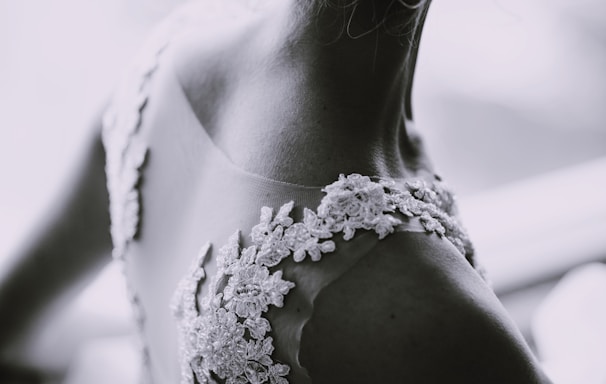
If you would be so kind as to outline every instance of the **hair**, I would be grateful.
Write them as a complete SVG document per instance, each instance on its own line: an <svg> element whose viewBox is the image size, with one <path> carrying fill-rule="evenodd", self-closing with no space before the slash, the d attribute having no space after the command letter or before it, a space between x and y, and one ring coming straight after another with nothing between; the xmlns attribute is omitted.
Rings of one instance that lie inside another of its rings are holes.
<svg viewBox="0 0 606 384"><path fill-rule="evenodd" d="M341 15L343 21L340 34L346 34L351 38L359 38L381 29L389 35L408 39L410 43L415 44L418 40L416 29L423 22L431 0L307 0L307 9L313 9L318 12L328 9L332 9ZM359 14L368 15L365 19L370 19L369 24L364 26L362 32L353 33L352 28L352 22L355 18L359 18Z"/></svg>

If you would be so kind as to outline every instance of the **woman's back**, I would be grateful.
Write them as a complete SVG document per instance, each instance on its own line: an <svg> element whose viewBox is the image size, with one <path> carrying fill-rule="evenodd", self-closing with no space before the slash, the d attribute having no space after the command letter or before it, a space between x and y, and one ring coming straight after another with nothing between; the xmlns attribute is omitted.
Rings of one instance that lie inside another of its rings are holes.
<svg viewBox="0 0 606 384"><path fill-rule="evenodd" d="M355 67L335 60L341 54L348 58L354 39L328 45L286 25L295 15L289 1L253 9L241 4L219 5L204 1L174 15L138 70L124 85L108 115L105 131L115 257L124 260L146 347L146 360L155 382L166 382L213 379L255 382L315 382L419 381L436 382L456 373L461 374L485 351L491 376L481 369L471 376L492 382L513 382L530 363L527 354L498 305L465 258L472 259L472 251L454 216L451 195L435 180L421 147L399 112L402 100L397 97L409 84L387 86L393 64L361 66L360 73L374 73L377 77L348 87L344 85L357 76ZM445 364L460 342L469 344L468 354L456 364ZM503 372L489 365L505 353L515 357ZM373 179L354 175L337 180L338 173L357 173L381 177ZM437 348L438 334L449 343L444 349ZM441 373L431 370L434 364L445 368ZM477 342L476 325L485 343ZM385 50L393 41L375 47Z"/></svg>

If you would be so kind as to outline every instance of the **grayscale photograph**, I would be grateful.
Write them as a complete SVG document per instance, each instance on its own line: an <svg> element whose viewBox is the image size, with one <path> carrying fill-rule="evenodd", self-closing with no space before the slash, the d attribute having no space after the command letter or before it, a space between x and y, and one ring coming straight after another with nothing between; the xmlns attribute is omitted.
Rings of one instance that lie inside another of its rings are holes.
<svg viewBox="0 0 606 384"><path fill-rule="evenodd" d="M0 384L606 384L606 0L0 0Z"/></svg>

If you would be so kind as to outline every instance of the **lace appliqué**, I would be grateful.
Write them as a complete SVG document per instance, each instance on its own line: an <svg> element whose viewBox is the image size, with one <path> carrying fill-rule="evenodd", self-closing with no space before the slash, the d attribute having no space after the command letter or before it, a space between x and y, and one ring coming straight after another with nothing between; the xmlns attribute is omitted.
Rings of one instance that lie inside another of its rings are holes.
<svg viewBox="0 0 606 384"><path fill-rule="evenodd" d="M134 65L127 70L103 117L102 138L106 153L106 164L107 186L110 200L111 234L113 244L112 257L120 263L124 274L126 274L126 258L129 243L135 238L139 230L140 214L140 193L138 187L141 176L141 170L145 162L148 149L146 144L139 134L144 109L148 102L153 82L151 80L158 67L161 56L176 31L180 29L183 22L181 18L173 17L158 28L134 61ZM127 289L139 334L142 363L141 383L151 383L149 352L142 336L145 320L144 309L136 291L126 278Z"/></svg>
<svg viewBox="0 0 606 384"><path fill-rule="evenodd" d="M399 189L393 180L381 180L380 184L387 190L387 198L389 206L395 208L401 213L409 217L418 217L425 230L446 237L474 266L473 256L474 252L472 244L466 232L456 217L456 205L452 193L440 182L429 182L418 179L405 182L405 190Z"/></svg>
<svg viewBox="0 0 606 384"><path fill-rule="evenodd" d="M271 330L271 324L263 315L271 306L282 307L285 296L295 287L294 283L283 279L281 270L273 272L269 268L277 266L286 258L291 257L298 263L309 257L313 261L320 261L323 254L335 251L335 243L330 239L336 234L342 234L344 240L351 240L358 230L374 231L381 239L392 233L402 222L403 216L418 217L426 230L447 238L465 255L472 251L466 233L449 213L454 211L454 202L451 194L439 183L429 183L421 180L405 181L401 188L392 180L372 181L369 177L353 174L348 176L341 175L339 180L323 189L326 194L316 212L305 207L303 221L295 223L290 216L294 203L290 202L281 207L275 217L272 208L262 207L260 221L251 231L252 245L244 249L240 248L238 231L218 253L217 262L218 271L211 281L209 294L197 305L198 288L205 276L203 264L210 247L205 246L186 277L182 280L173 298L173 309L180 331L182 367L181 384L192 384L197 379L201 384L215 383L219 380L228 384L261 383L286 384L290 366L272 360L273 340L268 334Z"/></svg>
<svg viewBox="0 0 606 384"><path fill-rule="evenodd" d="M140 170L145 160L148 148L145 143L137 134L142 122L142 113L148 101L151 85L150 79L157 68L160 55L168 43L168 35L163 38L154 41L154 49L142 51L145 55L136 60L137 65L128 72L121 86L113 97L112 102L103 116L103 141L106 151L106 165L107 183L110 199L111 233L114 247L113 252L113 257L119 260L124 258L127 245L136 235L138 231L140 208L140 198L137 186L140 179Z"/></svg>

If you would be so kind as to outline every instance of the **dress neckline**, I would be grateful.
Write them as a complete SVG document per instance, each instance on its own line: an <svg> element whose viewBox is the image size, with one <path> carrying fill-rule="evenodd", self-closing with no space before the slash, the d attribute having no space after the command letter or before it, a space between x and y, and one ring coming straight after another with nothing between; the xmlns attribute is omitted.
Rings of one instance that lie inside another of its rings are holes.
<svg viewBox="0 0 606 384"><path fill-rule="evenodd" d="M235 172L258 183L266 183L282 187L309 192L314 191L322 191L329 183L325 185L313 185L313 186L295 183L274 179L260 174L249 171L236 164L215 142L199 119L187 95L176 74L175 67L171 62L169 65L172 80L182 100L183 106L193 123L201 130L204 137L210 145L215 155L214 158L217 158ZM399 183L418 180L429 183L440 182L442 181L441 177L437 174L427 171L422 171L427 175L394 178L389 176L366 175L375 181L390 180ZM337 180L340 175L335 175L331 182Z"/></svg>

